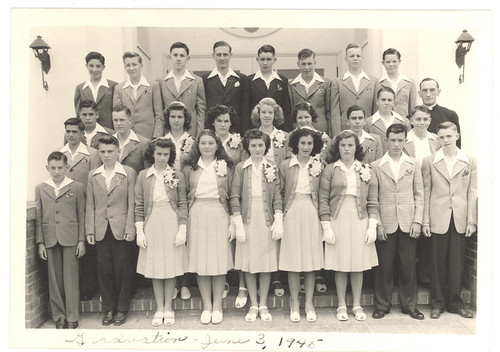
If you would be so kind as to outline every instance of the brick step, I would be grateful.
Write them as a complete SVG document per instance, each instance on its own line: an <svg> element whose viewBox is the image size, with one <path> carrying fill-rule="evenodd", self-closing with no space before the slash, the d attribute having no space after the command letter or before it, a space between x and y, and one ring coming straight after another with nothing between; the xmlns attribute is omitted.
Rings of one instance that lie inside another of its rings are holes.
<svg viewBox="0 0 500 352"><path fill-rule="evenodd" d="M131 301L130 311L152 311L156 309L156 305L152 288L139 288ZM173 301L173 310L202 310L202 303L199 291L197 287L190 287L192 297L188 300L181 300L180 295ZM315 292L313 301L315 307L337 307L337 296L335 290L329 290L324 293L319 293ZM85 313L96 312L101 312L102 308L99 295L90 300L80 302L80 311ZM281 297L276 297L270 293L267 304L270 309L275 308L289 308L289 295L286 293ZM223 309L235 309L234 304L237 293L237 287L231 287L229 295L223 301ZM422 287L418 287L418 305L425 305L430 304L429 299L429 289ZM374 300L373 289L365 289L362 294L361 303L364 306L372 306ZM466 289L462 289L462 298L465 304L471 304L471 291ZM398 289L395 287L392 299L392 304L395 305L399 304ZM347 306L352 305L352 294L348 292L347 301ZM300 306L303 307L305 298L303 294L299 294ZM288 289L284 284L285 292L290 292ZM250 305L248 301L247 307Z"/></svg>

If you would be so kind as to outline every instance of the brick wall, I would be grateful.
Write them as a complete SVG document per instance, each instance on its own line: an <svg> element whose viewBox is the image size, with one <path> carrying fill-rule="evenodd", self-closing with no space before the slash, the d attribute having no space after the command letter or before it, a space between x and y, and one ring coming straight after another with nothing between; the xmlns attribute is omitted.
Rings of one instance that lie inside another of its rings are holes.
<svg viewBox="0 0 500 352"><path fill-rule="evenodd" d="M29 202L27 207L26 222L26 228L25 275L25 328L36 328L49 318L48 292L47 277L47 267L46 262L42 260L38 257L35 239L35 218L36 214L35 207L33 202Z"/></svg>
<svg viewBox="0 0 500 352"><path fill-rule="evenodd" d="M465 259L464 266L464 287L471 291L471 303L474 308L476 308L477 288L477 235L474 235L466 239Z"/></svg>

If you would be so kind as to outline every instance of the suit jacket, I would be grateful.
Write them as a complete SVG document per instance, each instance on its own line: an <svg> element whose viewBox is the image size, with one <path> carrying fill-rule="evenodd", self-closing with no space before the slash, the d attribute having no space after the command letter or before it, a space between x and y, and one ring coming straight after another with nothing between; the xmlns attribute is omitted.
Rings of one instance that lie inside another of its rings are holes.
<svg viewBox="0 0 500 352"><path fill-rule="evenodd" d="M334 136L342 130L348 129L347 120L347 111L350 106L355 105L361 106L364 109L366 116L370 116L377 110L375 101L376 95L375 86L376 82L376 78L369 75L370 79L362 78L359 87L359 92L357 92L350 77L345 80L341 76L332 82L332 100L331 98L332 110L331 114L332 116L332 133Z"/></svg>
<svg viewBox="0 0 500 352"><path fill-rule="evenodd" d="M134 189L137 176L135 171L131 168L124 165L126 176L118 172L112 179L109 193L107 190L105 178L101 173L93 175L95 170L91 170L88 177L85 220L85 227L87 235L95 234L95 241L103 241L109 223L114 236L118 240L123 240L126 234L135 235L134 209L134 200L135 196Z"/></svg>
<svg viewBox="0 0 500 352"><path fill-rule="evenodd" d="M124 148L123 152L120 158L119 157L119 162L123 165L129 166L135 170L137 174L144 169L150 166L148 162L146 162L144 157L147 146L150 140L138 134L136 134L139 140L139 142L131 140Z"/></svg>
<svg viewBox="0 0 500 352"><path fill-rule="evenodd" d="M401 164L398 177L394 177L389 163L385 163L380 166L381 158L371 164L375 175L376 187L379 208L378 210L381 222L384 227L387 234L395 233L399 226L402 232L408 233L412 223L423 224L424 200L422 175L419 161L415 159L411 158L412 162L406 161Z"/></svg>
<svg viewBox="0 0 500 352"><path fill-rule="evenodd" d="M428 132L429 136L428 141L431 153L432 154L441 148L441 147L438 140L436 135L432 133ZM415 158L415 145L414 141L408 141L408 139L403 150L406 154L414 158Z"/></svg>
<svg viewBox="0 0 500 352"><path fill-rule="evenodd" d="M435 105L430 112L431 112L431 121L427 131L437 134L437 127L440 123L448 121L454 123L457 127L458 134L460 131L460 127L459 120L458 116L455 111L446 108L438 105ZM461 134L460 137L457 141L457 147L461 147Z"/></svg>
<svg viewBox="0 0 500 352"><path fill-rule="evenodd" d="M99 113L99 117L97 122L104 127L113 128L112 118L113 100L114 89L118 82L107 80L109 88L103 87L105 86L100 86L98 91L97 100L95 101L93 97L91 89L87 87L83 89L85 82L78 84L75 91L74 102L75 109L77 116L80 109L80 103L84 100L88 100L93 101L97 104L97 108Z"/></svg>
<svg viewBox="0 0 500 352"><path fill-rule="evenodd" d="M151 139L153 136L155 121L155 114L153 100L153 88L142 85L139 86L137 90L137 98L134 98L133 89L131 86L124 88L125 82L121 82L115 88L113 98L113 107L120 105L125 105L131 110L133 123L132 129L137 133L147 138Z"/></svg>
<svg viewBox="0 0 500 352"><path fill-rule="evenodd" d="M64 152L68 159L69 169L67 175L67 177L79 182L83 185L85 185L84 192L86 191L86 187L88 178L88 174L90 170L95 169L103 164L97 150L86 145L89 155L79 153L73 161L69 153L70 152Z"/></svg>
<svg viewBox="0 0 500 352"><path fill-rule="evenodd" d="M154 101L155 123L153 138L161 137L165 135L164 124L165 123L163 113L166 107L174 101L180 101L186 106L191 115L191 129L187 132L196 137L205 127L206 98L202 79L193 74L194 80L188 78L182 81L179 92L177 92L173 78L157 80L154 86Z"/></svg>
<svg viewBox="0 0 500 352"><path fill-rule="evenodd" d="M366 122L364 128L367 132L373 135L377 135L380 137L382 144L383 154L387 153L388 147L386 136L386 129L385 125L381 119L377 120L374 124L372 121L372 115L366 119ZM396 122L401 123L406 127L407 131L411 130L411 126L408 119L397 115L395 115L396 119Z"/></svg>
<svg viewBox="0 0 500 352"><path fill-rule="evenodd" d="M412 109L416 106L417 100L417 92L415 84L412 80L401 79L397 87L395 99L394 111L403 117L407 117L410 113ZM386 79L380 81L379 79L376 83L375 90L376 93L383 86L387 87L392 88L391 83Z"/></svg>
<svg viewBox="0 0 500 352"><path fill-rule="evenodd" d="M206 98L207 110L216 105L220 105L231 106L234 110L236 114L236 118L233 125L231 127L231 132L244 133L242 129L242 120L250 116L248 96L248 82L246 79L246 75L238 73L239 77L229 76L226 83L226 86L223 86L218 75L208 78L209 74L206 74L202 76Z"/></svg>
<svg viewBox="0 0 500 352"><path fill-rule="evenodd" d="M458 233L465 233L467 224L477 224L477 164L476 159L467 154L468 162L458 160L453 169L453 177L449 176L448 170L444 159L437 162L434 161L435 153L423 159L422 170L424 185L425 211L424 209L424 224L430 224L431 232L435 234L442 234L447 232L450 224L451 215L453 215L455 227Z"/></svg>
<svg viewBox="0 0 500 352"><path fill-rule="evenodd" d="M363 162L369 164L378 159L382 157L384 153L383 150L383 146L382 141L379 135L375 134L370 134L374 139L370 139L366 138L361 144L365 153L363 160Z"/></svg>
<svg viewBox="0 0 500 352"><path fill-rule="evenodd" d="M325 82L320 82L316 81L312 84L307 93L304 86L298 82L291 84L289 88L291 107L293 109L295 105L303 101L309 102L314 108L318 116L317 122L313 122L314 128L320 131L325 132L332 138L331 103L331 96L332 82L329 78L322 77Z"/></svg>
<svg viewBox="0 0 500 352"><path fill-rule="evenodd" d="M152 210L153 204L153 199L156 176L152 175L146 178L149 168L139 173L135 187L135 222L144 221L144 228L145 228ZM187 224L188 212L187 208L186 187L184 175L180 171L176 170L176 172L179 182L175 188L171 188L165 184L165 189L170 203L177 215L178 220L178 224Z"/></svg>
<svg viewBox="0 0 500 352"><path fill-rule="evenodd" d="M97 149L98 149L98 143L100 138L104 136L113 136L116 132L113 130L109 128L103 126L107 133L97 132L90 141L86 141L86 144L92 148ZM67 142L65 139L65 143Z"/></svg>
<svg viewBox="0 0 500 352"><path fill-rule="evenodd" d="M250 118L251 112L261 99L268 97L273 98L280 107L282 108L285 120L283 125L277 127L288 132L292 130L291 117L291 104L288 89L288 79L282 75L278 75L282 80L275 79L271 81L269 89L268 90L265 82L261 79L253 80L255 74L247 76L247 80L249 88L249 115L243 121L243 126L242 130L245 131L253 127Z"/></svg>
<svg viewBox="0 0 500 352"><path fill-rule="evenodd" d="M38 184L35 189L36 223L36 243L44 243L46 248L50 248L54 246L58 243L62 246L76 246L79 241L85 241L85 199L83 189L83 185L77 181L73 181L61 189L58 196L56 198L54 188L44 183Z"/></svg>

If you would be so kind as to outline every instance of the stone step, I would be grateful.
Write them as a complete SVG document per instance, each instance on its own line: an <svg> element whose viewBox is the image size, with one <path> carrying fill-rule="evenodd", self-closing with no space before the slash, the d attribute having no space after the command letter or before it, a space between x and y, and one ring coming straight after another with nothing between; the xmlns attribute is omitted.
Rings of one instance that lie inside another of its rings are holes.
<svg viewBox="0 0 500 352"><path fill-rule="evenodd" d="M131 301L130 307L130 311L154 311L156 308L153 291L151 287L139 288ZM190 287L192 297L188 300L181 300L180 295L173 301L173 310L202 310L202 303L199 291L197 287ZM337 307L337 296L335 290L328 290L324 293L319 293L315 292L313 300L315 307ZM270 309L277 308L289 308L289 295L286 293L281 297L275 297L271 292L268 298L267 305ZM98 295L92 299L87 301L81 301L80 306L80 311L86 313L102 311L102 306ZM231 287L229 295L223 301L223 309L235 309L234 304L237 293L237 287ZM425 305L430 304L429 299L430 294L429 289L422 287L418 287L418 305ZM361 303L364 306L372 306L374 300L373 289L365 289L362 294ZM464 303L471 304L471 291L463 288L462 297ZM398 289L395 287L392 299L393 306L399 305ZM352 294L348 292L347 299L347 305L352 306ZM305 298L303 294L299 294L300 306L303 307ZM284 286L286 292L289 292L288 287ZM244 309L248 309L249 301Z"/></svg>

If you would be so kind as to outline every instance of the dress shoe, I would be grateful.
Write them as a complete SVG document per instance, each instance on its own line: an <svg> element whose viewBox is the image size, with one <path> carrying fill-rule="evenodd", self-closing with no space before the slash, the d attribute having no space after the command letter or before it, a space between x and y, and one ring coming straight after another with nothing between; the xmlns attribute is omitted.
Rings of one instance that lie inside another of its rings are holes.
<svg viewBox="0 0 500 352"><path fill-rule="evenodd" d="M60 316L55 323L56 330L57 329L66 329L67 327L67 321L65 317L64 316Z"/></svg>
<svg viewBox="0 0 500 352"><path fill-rule="evenodd" d="M411 318L419 320L423 320L425 318L424 316L418 309L414 308L415 309L401 309L401 312L404 314L410 315Z"/></svg>
<svg viewBox="0 0 500 352"><path fill-rule="evenodd" d="M441 314L443 313L444 309L442 308L432 308L430 315L430 318L433 319L439 319Z"/></svg>
<svg viewBox="0 0 500 352"><path fill-rule="evenodd" d="M107 311L105 314L104 318L102 320L102 325L107 326L113 323L114 319L114 313L111 311Z"/></svg>
<svg viewBox="0 0 500 352"><path fill-rule="evenodd" d="M117 312L115 316L114 317L114 325L117 326L123 325L126 321L127 319L127 317L126 313L122 312Z"/></svg>
<svg viewBox="0 0 500 352"><path fill-rule="evenodd" d="M448 312L455 314L457 314L464 318L473 318L474 314L473 313L470 309L464 308L459 308L457 309L448 309Z"/></svg>
<svg viewBox="0 0 500 352"><path fill-rule="evenodd" d="M79 324L78 321L73 321L75 322L67 322L67 329L74 329L78 328Z"/></svg>
<svg viewBox="0 0 500 352"><path fill-rule="evenodd" d="M380 319L385 317L386 314L389 314L390 311L389 310L375 309L375 310L372 315L372 318L376 319Z"/></svg>

